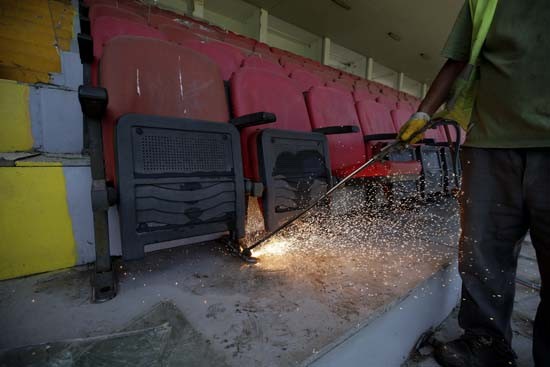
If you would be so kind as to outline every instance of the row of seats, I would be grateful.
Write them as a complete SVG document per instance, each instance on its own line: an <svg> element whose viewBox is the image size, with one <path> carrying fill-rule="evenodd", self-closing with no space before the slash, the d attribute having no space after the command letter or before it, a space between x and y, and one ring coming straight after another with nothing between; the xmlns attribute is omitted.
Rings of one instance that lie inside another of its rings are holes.
<svg viewBox="0 0 550 367"><path fill-rule="evenodd" d="M150 243L230 230L237 239L244 235L245 194L259 196L266 229L272 230L328 189L335 178L342 179L375 154L388 141L392 140L411 110L397 107L405 98L390 104L388 92L372 90L373 85L339 72L338 78L300 88L297 80L306 84L309 77L324 73L336 75L337 70L325 69L308 60L291 67L290 56L282 51L277 64L272 58L254 54L246 55L238 48L222 42L179 38L179 29L172 24L156 27L111 13L106 14L107 5L93 4L89 11L92 48L90 85L104 88L108 94L106 113L102 115L104 160L107 180L118 187L124 257L131 258L143 257L143 246ZM374 165L360 174L361 178L386 177L414 182L429 171L428 159L417 160L416 149ZM432 171L443 170L443 148L433 146L429 150L436 167ZM431 137L435 141L446 141L441 131L435 131ZM339 88L336 84L345 84L353 84L353 89ZM441 191L444 184L440 183L432 191ZM239 61L231 62L232 54L239 56ZM367 92L376 98L364 98Z"/></svg>
<svg viewBox="0 0 550 367"><path fill-rule="evenodd" d="M237 93L234 80L242 80L241 74L252 75L261 79L261 74L269 75L272 84L284 85L283 89L293 89L292 94L303 100L301 93L305 92L314 128L322 128L324 124L357 125L367 135L396 134L403 122L403 117L409 117L411 110L404 108L391 110L379 99L386 96L381 95L377 98L363 98L364 94L358 90L353 93L330 85L308 84L307 88L296 88L295 75L306 75L307 71L298 68L287 77L283 67L254 55L244 58L239 62L232 62L231 56L236 53L242 56L238 50L229 45L221 43L206 43L194 41L184 41L177 43L206 55L216 62L220 68L223 79L230 79L231 91ZM94 42L94 66L92 70L92 80L96 81L101 57L104 49L111 39L124 34L152 38L159 40L170 40L163 32L144 26L140 26L130 21L109 16L102 16L97 18L92 29L92 35ZM362 163L366 154L362 136L346 137L347 142L342 141L343 137L329 137L330 145L344 148L334 148L333 156L344 156L347 160L335 159L333 171L344 170L349 171L349 167ZM114 164L114 150L112 142L114 126L108 126L104 131L104 137L108 179L115 181ZM291 92L265 97L265 100L281 101L281 105L271 108L257 108L263 111L279 111L288 108L286 101ZM285 125L285 129L300 130L298 118L290 112L285 112L292 124ZM389 173L375 170L364 171L364 175L374 175L383 176ZM254 93L261 93L263 89L260 82L248 88ZM233 106L233 112L238 116L237 106ZM348 155L346 149L358 153ZM441 137L437 136L436 141L445 141ZM279 120L284 119L279 112ZM286 98L279 98L282 94ZM309 127L308 120L305 125ZM327 120L327 115L332 118Z"/></svg>
<svg viewBox="0 0 550 367"><path fill-rule="evenodd" d="M146 27L133 26L136 32L140 32L149 35L154 34L155 38L164 38L180 43L186 43L187 47L201 48L203 53L208 52L211 57L218 58L225 80L229 79L230 75L249 55L255 55L259 58L264 59L261 63L272 69L276 69L289 75L305 90L314 85L326 85L351 92L359 98L376 100L392 108L399 108L414 110L418 107L419 100L415 97L403 92L399 92L391 88L330 67L309 59L267 45L187 16L176 14L154 7L147 6L139 2L130 0L117 0L113 6L113 1L107 0L87 0L90 6L89 17L91 23L95 23L99 18L107 16L139 24ZM202 42L214 43L207 46L200 46ZM259 61L249 61L251 65ZM102 25L94 28L106 28ZM233 46L230 51L228 46Z"/></svg>

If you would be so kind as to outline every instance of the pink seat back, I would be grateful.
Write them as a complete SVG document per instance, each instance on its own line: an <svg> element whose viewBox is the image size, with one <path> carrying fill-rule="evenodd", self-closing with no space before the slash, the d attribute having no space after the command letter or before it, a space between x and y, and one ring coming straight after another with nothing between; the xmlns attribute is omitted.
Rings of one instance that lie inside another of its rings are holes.
<svg viewBox="0 0 550 367"><path fill-rule="evenodd" d="M310 91L306 93L306 101L313 129L334 126L356 126L360 129L358 133L337 134L327 136L329 146L331 167L333 171L356 165L365 161L365 148L359 122L351 94L334 88L326 87L313 87Z"/></svg>

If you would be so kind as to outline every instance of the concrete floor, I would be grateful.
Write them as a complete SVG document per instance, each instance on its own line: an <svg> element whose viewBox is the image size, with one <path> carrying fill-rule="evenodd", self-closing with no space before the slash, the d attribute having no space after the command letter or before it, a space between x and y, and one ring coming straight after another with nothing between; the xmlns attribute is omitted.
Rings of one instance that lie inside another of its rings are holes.
<svg viewBox="0 0 550 367"><path fill-rule="evenodd" d="M512 320L513 332L513 347L518 356L518 367L531 367L534 365L532 357L532 332L533 322L540 299L538 291L521 284L517 284L514 311ZM518 266L518 277L531 283L538 285L540 284L540 277L534 249L528 236L523 244ZM460 336L462 333L457 321L458 308L436 332L434 336L437 340L444 342L452 340ZM435 367L439 366L432 356L432 349L428 346L415 353L409 361L403 367Z"/></svg>
<svg viewBox="0 0 550 367"><path fill-rule="evenodd" d="M321 213L309 217L293 229L272 241L255 253L261 259L257 265L248 265L229 255L216 243L175 248L148 254L143 261L116 264L119 277L119 294L114 300L101 304L90 304L89 269L80 268L0 282L0 350L9 351L0 354L0 360L22 360L22 355L47 355L52 366L60 353L74 365L103 365L116 365L106 356L115 353L117 363L131 362L138 351L121 350L118 345L146 343L147 361L158 361L149 365L181 365L182 361L194 366L292 366L301 364L356 326L376 317L407 296L409 292L455 259L458 222L456 202L447 200L412 209L394 209L377 216L364 213L337 217ZM49 365L37 360L19 365Z"/></svg>

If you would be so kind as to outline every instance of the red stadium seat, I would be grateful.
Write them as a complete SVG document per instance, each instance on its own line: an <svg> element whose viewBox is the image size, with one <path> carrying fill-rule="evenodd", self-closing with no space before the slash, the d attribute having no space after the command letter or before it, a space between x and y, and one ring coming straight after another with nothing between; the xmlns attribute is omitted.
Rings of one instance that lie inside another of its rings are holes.
<svg viewBox="0 0 550 367"><path fill-rule="evenodd" d="M373 94L378 95L382 94L381 87L383 86L380 84L375 82L372 82L368 83L368 88Z"/></svg>
<svg viewBox="0 0 550 367"><path fill-rule="evenodd" d="M285 71L281 65L270 60L266 58L262 58L261 56L257 55L252 55L245 59L243 63L243 67L252 67L264 69L285 76L287 75Z"/></svg>
<svg viewBox="0 0 550 367"><path fill-rule="evenodd" d="M276 113L278 122L264 126L252 127L244 129L242 142L243 156L257 161L257 154L252 154L256 149L255 141L251 141L250 137L265 128L271 128L306 132L310 130L309 118L302 94L297 90L288 78L274 74L268 71L254 68L243 68L236 72L231 81L231 94L233 111L236 117L248 114L263 111ZM259 166L251 161L244 165L245 177L259 179Z"/></svg>
<svg viewBox="0 0 550 367"><path fill-rule="evenodd" d="M345 72L342 71L339 77L339 79L344 80L349 82L353 85L355 82L355 81L360 79L360 77L349 73Z"/></svg>
<svg viewBox="0 0 550 367"><path fill-rule="evenodd" d="M411 112L411 113L415 111L415 109L411 102L401 100L399 101L398 101L396 105L398 110L406 110Z"/></svg>
<svg viewBox="0 0 550 367"><path fill-rule="evenodd" d="M184 16L179 16L174 23L174 19L167 15L158 15L158 18L155 14L151 14L151 22L157 22L159 26L162 24L168 24L172 25L175 23L184 27L188 29L192 32L198 35L202 38L207 40L216 41L224 41L227 31L220 28L198 20Z"/></svg>
<svg viewBox="0 0 550 367"><path fill-rule="evenodd" d="M165 35L167 40L181 44L182 42L187 41L193 40L198 41L204 41L205 39L192 31L183 25L179 25L175 24L162 24L158 26L158 29Z"/></svg>
<svg viewBox="0 0 550 367"><path fill-rule="evenodd" d="M347 93L351 93L353 91L353 87L352 87L348 84L340 80L335 80L331 81L326 81L325 86L332 88L334 88Z"/></svg>
<svg viewBox="0 0 550 367"><path fill-rule="evenodd" d="M393 135L395 139L397 131L392 119L389 109L384 105L372 100L364 100L357 103L356 106L359 118L363 131L366 136L373 135L379 135L383 134L388 135Z"/></svg>
<svg viewBox="0 0 550 367"><path fill-rule="evenodd" d="M405 109L394 109L392 110L391 111L391 117L396 131L399 131L401 128L408 120L411 116L410 111L409 111Z"/></svg>
<svg viewBox="0 0 550 367"><path fill-rule="evenodd" d="M261 54L272 53L271 50L270 46L268 44L261 42L257 42L254 47L254 52L257 53Z"/></svg>
<svg viewBox="0 0 550 367"><path fill-rule="evenodd" d="M327 163L328 149L325 136L312 132L308 113L302 93L295 86L289 78L263 69L243 67L234 74L230 82L232 109L236 117L259 112L268 112L276 114L276 122L266 125L247 127L241 130L241 143L245 177L255 182L263 182L265 190L261 200L264 216L265 229L272 231L327 190L331 183L330 169Z"/></svg>
<svg viewBox="0 0 550 367"><path fill-rule="evenodd" d="M225 39L227 32L221 30L214 27L208 27L201 24L195 23L184 23L187 24L191 24L190 29L195 33L210 40L219 41L225 41Z"/></svg>
<svg viewBox="0 0 550 367"><path fill-rule="evenodd" d="M304 68L308 71L314 74L320 78L323 82L324 83L330 82L333 83L334 81L334 77L332 73L321 70L316 68L312 68L310 67L306 64L304 64ZM346 85L346 90L348 89Z"/></svg>
<svg viewBox="0 0 550 367"><path fill-rule="evenodd" d="M254 53L260 56L261 57L269 60L276 63L279 63L279 56L271 52L270 46L266 44L261 42L257 42L254 47Z"/></svg>
<svg viewBox="0 0 550 367"><path fill-rule="evenodd" d="M394 96L390 96L381 94L377 96L376 100L377 102L385 105L389 108L391 109L395 109L397 100Z"/></svg>
<svg viewBox="0 0 550 367"><path fill-rule="evenodd" d="M247 51L252 52L257 41L248 37L234 33L235 32L228 31L226 35L225 34L224 42L226 42L233 45L243 49Z"/></svg>
<svg viewBox="0 0 550 367"><path fill-rule="evenodd" d="M344 177L343 171L347 171L350 167L354 167L365 162L365 149L363 139L356 112L353 99L350 93L335 88L325 87L315 87L306 93L306 101L311 120L312 127L316 129L334 126L356 126L359 132L353 133L337 134L328 136L331 166L333 173L336 177Z"/></svg>
<svg viewBox="0 0 550 367"><path fill-rule="evenodd" d="M193 41L182 41L181 43L183 46L191 48L209 57L219 66L224 80L229 80L232 74L240 68L245 57L241 50L231 45L215 41L211 42Z"/></svg>
<svg viewBox="0 0 550 367"><path fill-rule="evenodd" d="M363 100L356 104L359 120L365 136L367 158L371 158L388 141L394 140L397 135L397 131L393 123L390 112L386 106L371 100ZM382 176L407 175L418 175L421 170L421 166L419 162L409 158L404 160L393 160L376 164L373 170L373 175Z"/></svg>
<svg viewBox="0 0 550 367"><path fill-rule="evenodd" d="M303 92L307 91L313 87L318 86L322 86L323 84L321 80L315 75L311 73L306 70L300 68L296 68L290 75L290 77L297 87Z"/></svg>
<svg viewBox="0 0 550 367"><path fill-rule="evenodd" d="M90 7L89 14L90 23L92 28L94 27L94 22L100 17L106 16L115 18L117 19L133 21L133 22L147 24L147 21L144 15L134 11L124 8L102 4L95 4Z"/></svg>
<svg viewBox="0 0 550 367"><path fill-rule="evenodd" d="M284 56L288 57L289 58L296 59L300 58L299 56L292 53L288 51L280 49L275 47L272 47L270 48L272 53L279 56L279 57ZM302 63L302 60L301 61Z"/></svg>
<svg viewBox="0 0 550 367"><path fill-rule="evenodd" d="M109 16L102 16L95 19L95 21L92 26L91 33L93 41L93 50L94 62L92 63L91 74L91 81L94 86L97 81L97 76L98 72L97 67L99 59L102 57L103 49L110 40L114 37L124 35L139 36L158 39L166 39L165 35L161 32L154 28L152 28L141 22L135 22L130 20L117 18Z"/></svg>
<svg viewBox="0 0 550 367"><path fill-rule="evenodd" d="M182 26L186 28L188 28L180 23L181 18L175 16L175 14L170 15L168 14L161 14L151 13L153 14L148 14L147 18L149 26L150 25L158 28L161 26Z"/></svg>
<svg viewBox="0 0 550 367"><path fill-rule="evenodd" d="M295 58L291 58L286 56L281 56L280 59L280 63L283 67L285 70L287 74L291 74L294 70L303 68L303 63L302 63Z"/></svg>
<svg viewBox="0 0 550 367"><path fill-rule="evenodd" d="M121 225L123 257L128 260L143 257L146 244L229 231L241 239L244 235L244 187L238 130L228 123L228 110L224 85L217 65L206 57L192 50L167 41L139 37L119 36L106 43L101 62L100 85L109 93L103 99L107 109L102 119L104 156L107 181L115 184L118 189L118 203ZM80 87L79 96L86 115L87 95L97 104L97 91L87 94L91 87Z"/></svg>
<svg viewBox="0 0 550 367"><path fill-rule="evenodd" d="M200 64L188 65L189 61L185 60L180 60L186 72L181 82L177 76L181 74L174 65L174 59L161 58L150 64L147 70L129 69L117 76L111 74L110 70L119 70L120 66L111 66L115 61L111 55L107 60L101 60L101 86L110 90L114 89L118 92L109 94L109 107L104 123L103 135L107 180L115 183L114 144L114 130L118 116L129 111L137 113L179 117L191 117L204 120L225 122L229 119L223 91L223 85L217 80L221 78L219 71L207 57L197 57L194 52L186 48L182 51L174 48L179 46L172 44L172 49L163 41L137 37L120 37L122 41L118 41L111 45L110 41L106 46L113 54L120 55L116 47L122 45L125 50L129 50L131 46L146 45L152 50L171 50L172 54L187 55L193 52L192 60L204 62L202 68ZM207 69L212 75L200 75L204 80L212 79L218 83L205 89L198 89L202 93L207 94L209 103L196 103L198 99L174 94L174 90L179 90L181 84L188 88L197 83L195 74L205 74ZM153 68L160 67L164 63L169 64L172 72L168 85L166 79L162 88L151 89L144 87L149 83L156 85L155 78L160 74L164 75L168 70L149 70ZM121 62L126 61L130 66L129 57L136 52L132 50ZM145 90L149 93L157 93L156 97L149 95L141 97ZM132 83L122 82L118 85L112 85L117 81L132 81ZM224 102L220 101L220 92Z"/></svg>
<svg viewBox="0 0 550 367"><path fill-rule="evenodd" d="M363 86L361 87L356 87L353 93L354 100L357 102L367 100L372 100L372 101L376 100L377 96L369 91L369 89Z"/></svg>

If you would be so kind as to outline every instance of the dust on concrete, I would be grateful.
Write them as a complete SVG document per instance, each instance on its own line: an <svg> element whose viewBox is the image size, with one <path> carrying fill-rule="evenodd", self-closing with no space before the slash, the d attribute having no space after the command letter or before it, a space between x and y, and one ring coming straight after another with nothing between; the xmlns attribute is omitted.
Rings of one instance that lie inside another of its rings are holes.
<svg viewBox="0 0 550 367"><path fill-rule="evenodd" d="M222 246L215 244L177 248L150 254L143 261L116 264L120 282L119 296L100 306L81 301L89 298L89 281L87 277L78 277L73 280L49 280L40 276L0 284L0 293L11 287L18 289L9 302L0 301L0 329L12 331L12 338L0 335L0 346L10 347L75 337L100 335L122 329L132 319L151 310L160 302L169 302L179 309L192 328L208 345L208 353L201 355L204 360L216 355L230 365L279 366L298 365L352 329L361 325L401 299L412 289L450 263L455 256L458 226L458 217L455 203L445 201L414 209L398 209L375 215L359 212L336 217L322 211L311 216L259 249L260 261L255 265L248 265L224 252Z"/></svg>

